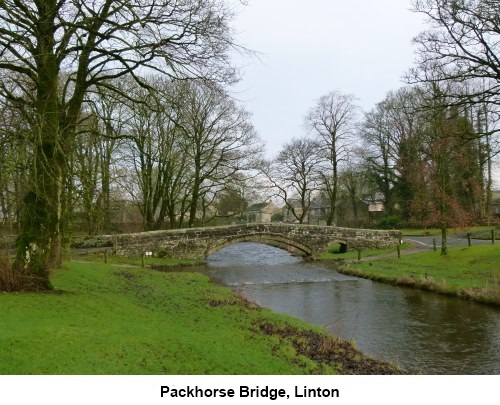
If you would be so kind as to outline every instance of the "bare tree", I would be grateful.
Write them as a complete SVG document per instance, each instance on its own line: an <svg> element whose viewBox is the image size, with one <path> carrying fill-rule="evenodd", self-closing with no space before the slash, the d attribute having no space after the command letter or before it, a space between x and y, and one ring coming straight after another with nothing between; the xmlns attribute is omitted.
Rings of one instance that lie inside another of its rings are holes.
<svg viewBox="0 0 500 405"><path fill-rule="evenodd" d="M68 163L85 94L92 88L103 87L115 92L121 92L120 87L111 85L111 80L129 75L140 81L136 72L150 70L176 77L202 77L220 81L234 80L235 72L230 63L230 50L234 48L230 25L232 11L220 0L191 0L181 1L159 0L33 0L29 1L3 0L0 4L0 93L9 100L28 107L33 111L32 134L33 163L30 172L30 187L25 196L18 243L17 266L39 275L41 285L47 285L49 268L61 264L64 206L64 188L68 174Z"/></svg>
<svg viewBox="0 0 500 405"><path fill-rule="evenodd" d="M117 152L123 144L122 136L124 129L126 117L126 110L124 105L118 95L105 88L93 95L88 102L90 111L95 120L95 130L99 134L98 141L96 145L96 153L99 157L99 164L100 180L98 201L98 205L102 222L101 231L110 232L111 228L112 216L113 185L115 178L114 168L118 159Z"/></svg>
<svg viewBox="0 0 500 405"><path fill-rule="evenodd" d="M414 11L426 16L431 28L418 36L413 40L418 46L417 68L410 73L409 80L419 82L434 82L451 81L459 83L474 80L480 80L480 85L466 93L460 92L450 94L450 102L467 104L488 102L500 107L500 16L498 0L413 0Z"/></svg>
<svg viewBox="0 0 500 405"><path fill-rule="evenodd" d="M260 158L262 151L262 144L249 120L251 116L229 96L222 88L215 86L208 86L202 82L193 81L182 83L176 98L179 110L179 117L176 122L180 127L183 133L182 152L188 157L192 183L190 191L190 207L188 223L191 228L194 224L199 210L205 212L206 202L214 200L217 192L224 189L227 182L232 180L238 172L247 171L255 167Z"/></svg>
<svg viewBox="0 0 500 405"><path fill-rule="evenodd" d="M425 152L425 159L427 163L426 173L429 190L429 197L423 206L427 214L427 220L433 225L438 225L441 229L442 240L441 255L447 255L447 228L454 226L464 226L469 225L473 217L473 209L474 203L468 205L464 200L465 196L475 191L470 189L478 182L471 181L478 166L477 153L471 153L471 143L466 141L468 133L473 131L471 124L466 117L461 116L447 106L446 93L435 85L428 92L428 97L433 100L434 108L427 111L428 117L424 142Z"/></svg>
<svg viewBox="0 0 500 405"><path fill-rule="evenodd" d="M319 173L320 163L322 159L319 153L319 142L306 137L294 139L285 144L275 160L271 162L263 162L262 171L274 192L273 195L283 201L287 209L294 219L300 223L306 222L308 218L310 206L313 198L313 194L319 190Z"/></svg>
<svg viewBox="0 0 500 405"><path fill-rule="evenodd" d="M70 158L69 169L71 173L70 184L67 191L70 207L73 213L68 213L72 219L74 214L85 215L86 231L90 234L101 232L109 232L112 219L112 187L113 179L112 168L117 158L117 151L122 141L122 128L125 122L125 110L123 100L104 89L104 91L90 94L83 107L80 122L77 127L76 141Z"/></svg>
<svg viewBox="0 0 500 405"><path fill-rule="evenodd" d="M30 155L29 146L26 141L29 128L23 116L19 114L15 107L5 100L0 100L0 152L1 156L0 161L0 222L12 228L18 224L19 214L19 208L21 204L22 196L27 186L26 171L29 165L30 159Z"/></svg>
<svg viewBox="0 0 500 405"><path fill-rule="evenodd" d="M164 220L168 218L170 227L194 226L197 220L205 221L211 214L209 209L218 194L234 183L240 174L254 167L252 161L259 158L262 144L249 121L249 115L221 87L197 81L167 81L155 77L149 79L151 89L136 88L130 91L138 94L133 98L142 99L142 103L129 103L130 115L128 127L128 156L135 173L135 181L129 191L142 212L144 229L160 229L164 224Z"/></svg>
<svg viewBox="0 0 500 405"><path fill-rule="evenodd" d="M149 85L155 90L145 89L132 84L130 91L140 103L124 101L128 107L127 136L128 140L125 154L131 168L134 172L134 180L128 190L142 214L144 230L158 229L162 227L165 219L169 218L171 227L175 227L178 220L181 224L186 211L182 202L190 192L192 180L191 172L188 165L188 159L181 149L182 140L184 135L175 121L178 113L172 104L176 86L168 80L164 80L160 77L148 78Z"/></svg>
<svg viewBox="0 0 500 405"><path fill-rule="evenodd" d="M342 94L336 91L333 91L321 97L307 115L305 121L307 127L315 133L319 141L319 149L322 153L326 165L321 173L322 184L330 203L330 209L327 218L327 224L332 225L335 219L335 211L339 187L339 171L341 162L346 160L348 152L348 146L352 143L352 139L354 135L354 127L358 109L356 105L354 96Z"/></svg>
<svg viewBox="0 0 500 405"><path fill-rule="evenodd" d="M350 159L342 170L339 176L339 188L340 193L346 201L350 203L354 219L354 227L360 227L361 225L359 207L359 201L363 199L366 189L367 179L366 172L364 172L362 163L361 162Z"/></svg>
<svg viewBox="0 0 500 405"><path fill-rule="evenodd" d="M418 47L418 55L415 69L411 70L407 79L413 83L426 83L447 89L448 95L446 101L449 107L458 107L457 113L469 115L471 122L476 121L475 130L466 136L477 138L485 173L485 195L482 203L484 216L488 212L491 201L491 187L492 181L491 168L493 157L500 152L494 145L499 130L500 110L500 10L498 0L413 0L414 11L423 14L429 23L429 28L414 39Z"/></svg>
<svg viewBox="0 0 500 405"><path fill-rule="evenodd" d="M371 180L376 184L379 191L383 196L386 215L393 215L395 207L398 206L406 220L408 212L408 207L411 202L416 187L418 187L420 174L420 164L422 159L421 144L421 133L422 119L419 110L422 102L417 89L403 88L395 92L388 93L385 99L366 114L360 128L360 133L363 140L362 155Z"/></svg>

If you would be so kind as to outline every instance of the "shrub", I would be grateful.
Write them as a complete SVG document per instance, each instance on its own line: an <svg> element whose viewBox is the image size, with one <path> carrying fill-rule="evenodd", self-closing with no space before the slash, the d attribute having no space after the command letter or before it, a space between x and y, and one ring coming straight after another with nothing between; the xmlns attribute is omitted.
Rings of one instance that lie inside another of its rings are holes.
<svg viewBox="0 0 500 405"><path fill-rule="evenodd" d="M272 215L271 220L273 222L283 222L284 218L284 215L281 213L276 213Z"/></svg>
<svg viewBox="0 0 500 405"><path fill-rule="evenodd" d="M8 258L0 257L0 291L6 292L23 291L40 291L50 289L50 284L46 278L32 274L14 267L11 263Z"/></svg>
<svg viewBox="0 0 500 405"><path fill-rule="evenodd" d="M378 225L379 228L384 229L392 229L396 228L400 225L401 221L401 217L397 215L387 215L381 219Z"/></svg>

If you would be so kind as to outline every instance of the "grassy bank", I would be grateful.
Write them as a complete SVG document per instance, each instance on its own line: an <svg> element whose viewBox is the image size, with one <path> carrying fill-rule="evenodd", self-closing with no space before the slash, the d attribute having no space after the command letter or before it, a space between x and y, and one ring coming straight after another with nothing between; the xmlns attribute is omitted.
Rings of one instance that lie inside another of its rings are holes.
<svg viewBox="0 0 500 405"><path fill-rule="evenodd" d="M402 253L401 259L394 257L386 257L358 262L345 263L340 267L339 271L345 274L354 275L378 281L419 288L444 294L454 295L476 301L500 306L500 244L486 245L450 248L448 255L442 256L437 252L432 251L406 255Z"/></svg>
<svg viewBox="0 0 500 405"><path fill-rule="evenodd" d="M133 267L118 267L111 264L69 263L66 268L55 273L51 279L56 290L45 293L0 293L0 374L316 374L371 374L393 373L397 371L387 364L367 358L351 345L328 335L321 329L313 327L292 318L274 314L236 296L228 290L211 284L204 275L193 273L164 273Z"/></svg>
<svg viewBox="0 0 500 405"><path fill-rule="evenodd" d="M341 261L350 260L354 260L358 258L358 252L355 250L350 250L344 253L339 253L340 245L338 244L333 244L323 251L317 259L326 261L331 260L336 260ZM387 248L381 248L363 249L361 253L361 257L373 257L393 255L396 254L396 247L389 247ZM400 249L403 250L410 248L412 244L406 243L400 244Z"/></svg>

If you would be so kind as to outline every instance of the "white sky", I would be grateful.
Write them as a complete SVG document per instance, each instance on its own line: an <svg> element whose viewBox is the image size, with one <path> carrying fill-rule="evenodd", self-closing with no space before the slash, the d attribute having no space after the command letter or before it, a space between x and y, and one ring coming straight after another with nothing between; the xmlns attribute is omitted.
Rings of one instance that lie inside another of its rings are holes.
<svg viewBox="0 0 500 405"><path fill-rule="evenodd" d="M413 64L415 47L411 43L412 38L424 29L422 16L410 11L410 0L248 0L248 5L240 7L241 11L234 23L237 34L237 41L248 48L261 53L261 60L249 59L244 60L243 81L237 85L236 97L244 102L247 110L253 113L253 123L261 138L266 141L268 157L274 156L289 139L306 135L303 125L304 116L319 97L333 90L355 95L362 110L370 110L378 102L382 101L387 93L403 86L402 76Z"/></svg>

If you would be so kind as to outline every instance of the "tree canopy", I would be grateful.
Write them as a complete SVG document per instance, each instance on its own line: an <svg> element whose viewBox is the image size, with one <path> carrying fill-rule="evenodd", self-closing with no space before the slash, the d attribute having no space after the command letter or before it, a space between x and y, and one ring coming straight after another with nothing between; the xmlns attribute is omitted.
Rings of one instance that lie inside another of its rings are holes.
<svg viewBox="0 0 500 405"><path fill-rule="evenodd" d="M236 70L231 66L230 51L235 48L230 23L233 13L223 0L33 0L29 1L5 0L0 2L0 96L16 108L31 125L27 140L31 153L28 171L29 186L25 193L20 222L21 228L18 244L17 266L38 274L45 281L49 268L61 264L63 239L66 232L64 220L68 202L65 188L67 183L69 167L68 160L72 154L77 126L81 118L82 106L88 94L100 88L131 98L118 79L128 76L145 87L147 85L140 77L149 72L156 72L174 78L195 78L222 83L232 82L236 77Z"/></svg>

